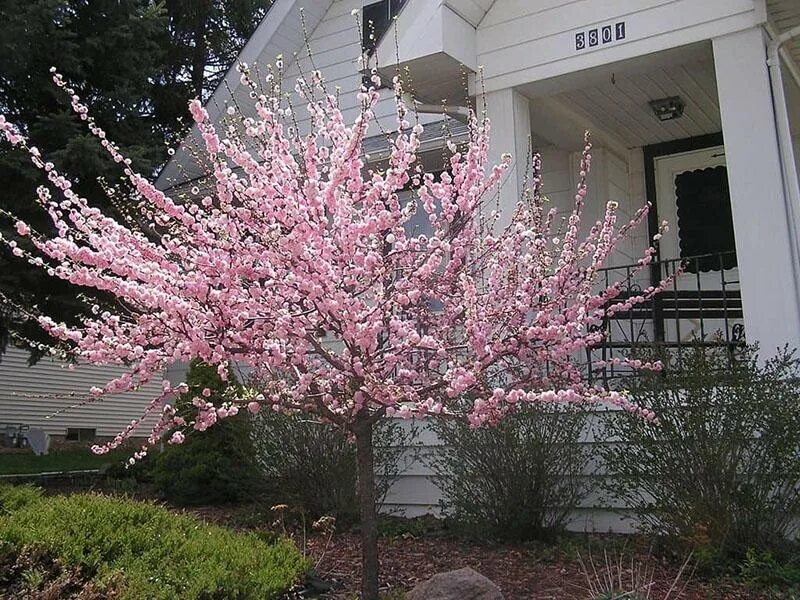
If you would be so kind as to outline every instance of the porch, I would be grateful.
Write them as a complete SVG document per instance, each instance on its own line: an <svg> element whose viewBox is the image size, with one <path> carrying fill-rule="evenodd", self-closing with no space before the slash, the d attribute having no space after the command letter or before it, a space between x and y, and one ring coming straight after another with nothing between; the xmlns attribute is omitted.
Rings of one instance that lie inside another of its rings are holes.
<svg viewBox="0 0 800 600"><path fill-rule="evenodd" d="M671 346L720 340L724 343L759 342L764 356L785 345L800 346L800 98L800 6L793 0L628 1L551 3L422 1L408 0L398 17L398 65L414 76L416 101L432 107L463 104L463 69L468 73L473 100L484 94L492 126L492 149L496 162L505 151L517 157L501 189L501 205L510 209L520 197L530 146L543 155L545 193L564 216L571 208L578 158L586 128L592 132L594 144L586 222L599 218L608 200L618 202L622 219L649 201L652 206L649 223L618 251L607 272L610 281L639 259L664 220L671 226L660 242L657 264L647 275L628 282L631 291L657 283L664 274L685 262L688 272L646 307L607 322L607 355L643 339ZM379 43L377 56L395 56L395 40L387 37ZM394 60L385 73L394 74Z"/></svg>
<svg viewBox="0 0 800 600"><path fill-rule="evenodd" d="M768 41L760 27L725 36L488 93L487 101L496 149L513 147L523 157L528 143L543 156L545 193L563 217L570 211L584 129L592 131L594 157L585 222L587 228L602 214L608 201L618 202L621 222L647 202L651 203L650 221L618 250L603 273L604 283L625 282L621 301L683 269L683 274L650 302L611 317L604 323L605 343L588 354L589 364L622 356L637 346L653 344L680 354L690 346L720 344L732 350L746 342L758 342L765 356L786 345L797 346L800 341L800 311L798 281L797 209L792 190L798 186L795 151L800 138L800 81L788 76L783 79L783 94L774 94L766 59ZM635 274L635 265L665 220L669 227L658 242L657 260L646 273ZM519 162L504 183L503 203L514 203L525 176L525 164ZM786 109L790 143L781 145L777 101ZM594 373L595 378L613 379L626 374L610 366Z"/></svg>

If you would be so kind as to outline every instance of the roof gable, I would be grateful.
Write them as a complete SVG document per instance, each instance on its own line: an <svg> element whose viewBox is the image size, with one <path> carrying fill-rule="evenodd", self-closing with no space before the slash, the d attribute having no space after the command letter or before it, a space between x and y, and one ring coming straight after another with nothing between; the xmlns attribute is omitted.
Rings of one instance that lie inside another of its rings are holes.
<svg viewBox="0 0 800 600"><path fill-rule="evenodd" d="M288 64L293 56L300 53L305 43L301 20L301 11L309 36L322 20L334 0L315 0L304 7L300 0L276 0L254 32L239 55L237 63L262 64L273 62L278 55L284 55ZM166 189L185 182L202 174L182 146L176 150L175 156L163 167L155 184L161 189ZM242 86L239 74L234 63L229 69L225 77L205 105L213 122L218 122L227 103L231 98L231 91L235 96ZM199 139L197 127L193 126L183 141Z"/></svg>

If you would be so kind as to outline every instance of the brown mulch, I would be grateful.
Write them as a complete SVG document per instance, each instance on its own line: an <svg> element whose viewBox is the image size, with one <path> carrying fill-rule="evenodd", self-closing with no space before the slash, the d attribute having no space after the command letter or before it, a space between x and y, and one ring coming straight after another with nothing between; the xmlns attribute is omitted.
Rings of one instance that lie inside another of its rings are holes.
<svg viewBox="0 0 800 600"><path fill-rule="evenodd" d="M391 593L406 590L437 573L468 566L486 576L499 586L507 600L591 599L586 576L578 561L567 557L544 560L537 558L536 553L522 546L506 545L480 545L449 538L408 537L380 540L381 585L391 598ZM315 537L308 541L309 556L318 563L317 572L321 578L337 584L336 590L325 597L334 599L351 599L357 591L360 574L360 546L357 534L342 533L335 535L326 551L326 538ZM739 587L693 581L687 572L668 598L690 600L748 600L765 597ZM644 554L636 557L639 565L644 561L654 569L652 590L639 596L659 600L665 598L679 570L681 565L664 564ZM599 577L603 576L604 559L602 552L594 558ZM624 571L629 581L631 556L627 556Z"/></svg>

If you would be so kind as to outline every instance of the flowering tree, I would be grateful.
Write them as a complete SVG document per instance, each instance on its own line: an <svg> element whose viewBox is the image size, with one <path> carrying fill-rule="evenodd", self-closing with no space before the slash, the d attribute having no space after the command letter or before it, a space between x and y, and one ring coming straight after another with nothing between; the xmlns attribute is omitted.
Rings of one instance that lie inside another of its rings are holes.
<svg viewBox="0 0 800 600"><path fill-rule="evenodd" d="M545 207L538 156L532 157L530 186L504 229L486 208L512 158L488 165L490 123L471 114L466 144L448 143L447 170L438 177L425 171L418 156L422 126L413 120L402 100L401 81L393 80L397 114L396 130L389 135L390 154L384 170L371 169L362 150L379 96L378 74L358 95L359 115L348 125L319 72L299 79L296 88L310 117L308 132L302 134L280 88L280 64L261 90L242 66L242 82L253 89L255 117L229 109L229 126L222 137L198 100L189 105L203 143L195 157L207 165L209 181L181 201L168 197L135 171L89 115L79 97L57 73L54 82L72 97L72 106L125 172L145 226L139 228L107 217L72 191L69 179L44 160L15 127L0 116L0 127L9 143L26 149L49 183L38 188L38 201L51 216L56 234L48 237L17 220L18 240L5 240L14 253L57 277L113 297L119 309L95 312L78 327L68 327L28 308L18 307L85 363L127 365L123 375L90 392L92 400L137 387L161 375L171 364L198 358L216 367L224 380L232 363L250 366L264 386L213 405L199 389L194 400L196 415L190 421L177 415L170 400L188 386L163 383L163 393L143 409L143 416L158 414L157 423L147 435L150 446L171 430L170 443L181 443L185 428L204 430L240 410L297 410L311 412L351 433L357 446L363 541L363 598L377 599L378 572L372 443L373 426L380 418L438 415L467 418L475 427L496 423L522 403L572 403L602 400L636 411L621 393L586 385L580 356L602 340L601 321L651 297L657 289L611 304L623 290L623 281L601 288L598 273L627 231L645 218L646 207L618 228L615 204L608 204L604 218L580 234L591 148L587 142L573 209L559 236L555 209ZM134 421L111 442L93 448L103 454L136 433L142 420ZM411 218L428 222L427 235L411 229ZM650 247L638 263L643 270L655 254ZM633 368L658 368L657 364L629 361ZM411 189L414 198L403 203L398 192ZM132 460L148 452L145 444Z"/></svg>

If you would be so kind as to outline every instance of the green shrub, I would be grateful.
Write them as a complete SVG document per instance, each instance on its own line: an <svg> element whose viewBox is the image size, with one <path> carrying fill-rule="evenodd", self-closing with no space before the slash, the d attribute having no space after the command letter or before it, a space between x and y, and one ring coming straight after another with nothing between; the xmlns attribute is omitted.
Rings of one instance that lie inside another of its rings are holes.
<svg viewBox="0 0 800 600"><path fill-rule="evenodd" d="M760 551L750 548L740 566L740 577L749 583L762 587L772 587L779 588L786 592L788 587L796 591L800 586L800 557L796 554L779 559L770 551Z"/></svg>
<svg viewBox="0 0 800 600"><path fill-rule="evenodd" d="M186 506L199 505L212 505L243 501L251 498L259 488L259 474L241 447L247 443L229 422L214 427L220 431L208 432L191 432L182 445L168 447L155 461L152 471L153 481L162 497L175 504Z"/></svg>
<svg viewBox="0 0 800 600"><path fill-rule="evenodd" d="M263 411L253 421L253 442L258 463L268 484L273 503L285 503L302 509L313 519L327 514L335 517L341 523L355 523L359 517L355 445L335 426L321 423L306 415L287 415L272 411ZM404 469L414 458L413 440L415 436L415 429L406 430L397 421L385 420L378 423L375 432L375 456L376 496L380 506L390 486Z"/></svg>
<svg viewBox="0 0 800 600"><path fill-rule="evenodd" d="M633 508L649 529L689 543L696 548L695 556L708 564L743 559L746 548L761 550L785 546L796 531L796 519L800 506L800 405L797 386L800 363L793 353L784 352L761 365L753 347L731 355L727 349L694 349L666 359L665 373L643 376L630 382L631 401L656 413L657 425L626 413L608 413L604 426L607 437L621 443L608 443L600 451L609 472L605 482L607 491Z"/></svg>
<svg viewBox="0 0 800 600"><path fill-rule="evenodd" d="M260 491L262 481L253 459L253 449L250 437L250 417L243 411L238 415L224 419L206 431L187 430L185 441L179 445L168 445L163 452L155 456L151 473L155 485L165 499L180 505L209 505L247 500ZM203 389L207 387L213 392L209 400L219 405L227 390L238 387L232 372L227 383L221 380L215 368L193 360L185 379L191 390L178 400L177 411L188 421L194 417L194 408L191 403L193 397L200 396Z"/></svg>
<svg viewBox="0 0 800 600"><path fill-rule="evenodd" d="M205 524L193 516L173 514L161 507L149 503L85 494L47 497L22 505L0 517L0 539L10 543L20 552L32 546L56 557L69 567L78 567L100 585L117 587L121 599L252 599L275 598L295 584L308 565L290 541L281 539L271 544L253 534L238 534L222 528Z"/></svg>
<svg viewBox="0 0 800 600"><path fill-rule="evenodd" d="M444 446L431 457L431 466L443 495L442 510L457 528L467 533L509 539L550 540L564 527L570 513L587 493L585 472L589 458L587 445L579 442L586 424L586 414L574 408L525 406L496 426L474 429L464 422L453 420L436 420L432 426Z"/></svg>
<svg viewBox="0 0 800 600"><path fill-rule="evenodd" d="M28 485L21 485L17 486L9 485L0 485L0 515L12 512L20 509L39 500L42 496L42 492L40 488Z"/></svg>

